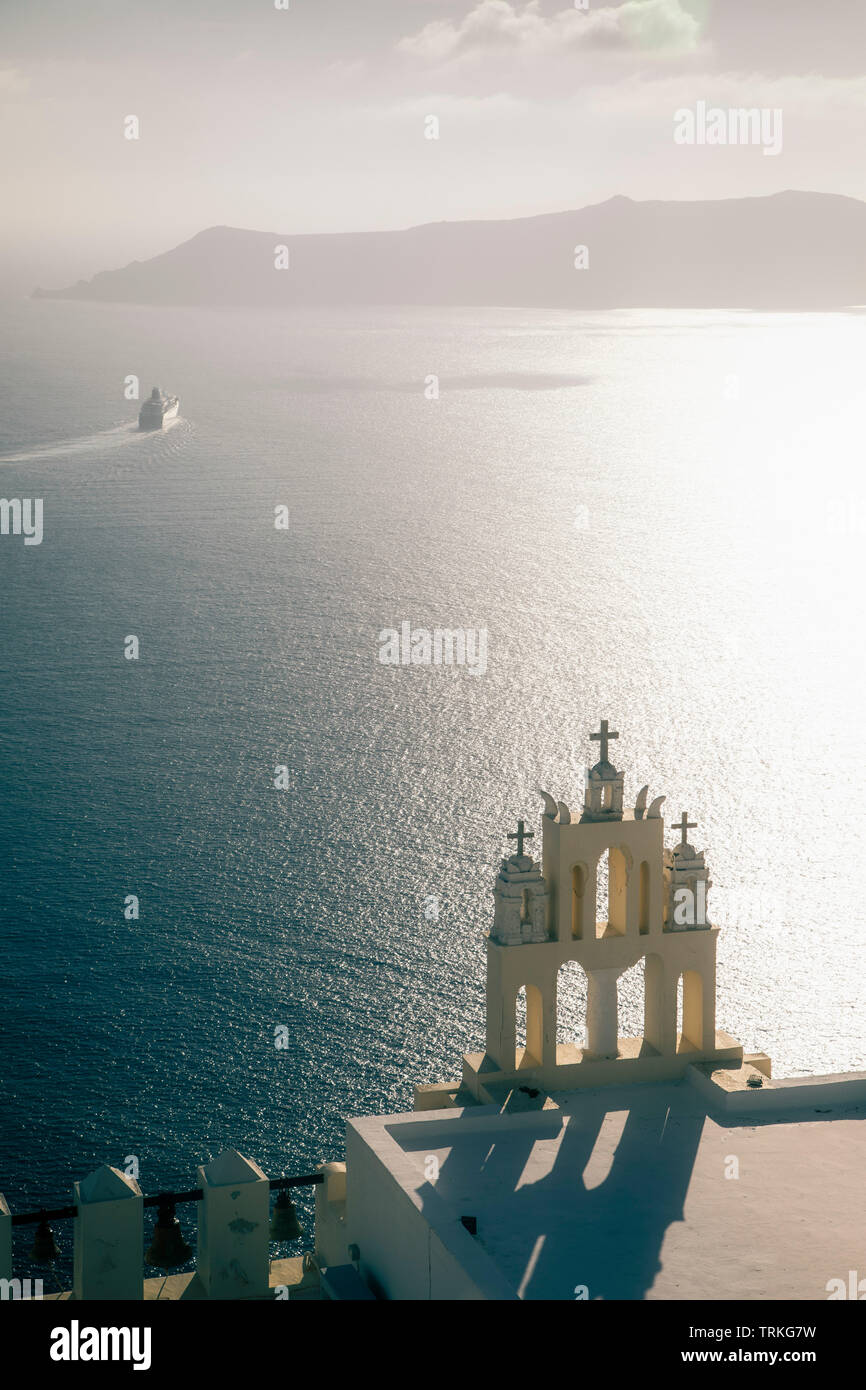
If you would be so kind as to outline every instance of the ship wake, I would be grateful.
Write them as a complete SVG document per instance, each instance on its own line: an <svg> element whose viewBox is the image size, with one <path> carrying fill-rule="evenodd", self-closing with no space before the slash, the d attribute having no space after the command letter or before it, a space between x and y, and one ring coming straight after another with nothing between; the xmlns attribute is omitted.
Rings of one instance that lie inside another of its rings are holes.
<svg viewBox="0 0 866 1390"><path fill-rule="evenodd" d="M164 424L162 430L140 431L136 422L128 422L93 434L47 444L41 447L12 453L0 453L0 465L47 461L120 448L138 442L149 440L151 444L168 434L184 421L178 416Z"/></svg>

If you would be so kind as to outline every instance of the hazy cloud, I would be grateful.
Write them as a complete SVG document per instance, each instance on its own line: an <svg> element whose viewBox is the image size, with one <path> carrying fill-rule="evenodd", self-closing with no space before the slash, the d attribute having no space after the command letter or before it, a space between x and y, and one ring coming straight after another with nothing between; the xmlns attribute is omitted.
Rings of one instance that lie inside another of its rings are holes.
<svg viewBox="0 0 866 1390"><path fill-rule="evenodd" d="M455 120L469 120L488 117L495 120L510 118L521 119L532 110L533 103L505 92L471 95L465 95L442 92L411 98L377 110L380 118L389 120L407 117L420 121L429 113Z"/></svg>
<svg viewBox="0 0 866 1390"><path fill-rule="evenodd" d="M426 61L443 63L467 54L509 49L532 54L551 54L574 48L637 49L668 53L692 51L701 39L698 21L682 7L681 0L626 0L622 5L579 10L572 6L548 16L540 13L540 0L481 0L460 20L443 19L431 21L416 34L401 39L397 47Z"/></svg>
<svg viewBox="0 0 866 1390"><path fill-rule="evenodd" d="M18 94L28 91L30 85L29 78L17 68L0 69L0 95Z"/></svg>

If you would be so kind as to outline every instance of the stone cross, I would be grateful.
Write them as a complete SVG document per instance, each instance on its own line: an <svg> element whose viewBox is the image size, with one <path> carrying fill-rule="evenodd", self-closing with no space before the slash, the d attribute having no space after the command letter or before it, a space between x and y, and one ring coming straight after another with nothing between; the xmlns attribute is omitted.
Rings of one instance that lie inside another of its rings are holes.
<svg viewBox="0 0 866 1390"><path fill-rule="evenodd" d="M687 821L687 814L684 810L682 814L681 821L672 826L673 829L679 829L681 833L681 844L687 844L687 832L689 828L696 828L697 823Z"/></svg>
<svg viewBox="0 0 866 1390"><path fill-rule="evenodd" d="M619 737L618 732L609 732L609 724L607 719L602 719L600 731L590 735L591 741L600 741L600 762L608 762L608 742Z"/></svg>
<svg viewBox="0 0 866 1390"><path fill-rule="evenodd" d="M508 840L517 840L517 852L518 856L522 856L524 852L523 845L525 839L534 838L534 832L526 832L524 826L524 822L521 818L518 822L517 831L507 835Z"/></svg>

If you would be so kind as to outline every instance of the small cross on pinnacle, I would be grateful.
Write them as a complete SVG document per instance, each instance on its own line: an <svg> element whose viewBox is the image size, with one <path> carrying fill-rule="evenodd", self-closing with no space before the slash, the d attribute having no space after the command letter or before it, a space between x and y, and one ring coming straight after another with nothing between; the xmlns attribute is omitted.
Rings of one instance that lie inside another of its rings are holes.
<svg viewBox="0 0 866 1390"><path fill-rule="evenodd" d="M525 831L524 820L518 820L517 831L508 834L507 838L510 840L517 840L517 852L518 856L522 856L524 852L523 845L525 839L534 838L534 832L529 832Z"/></svg>
<svg viewBox="0 0 866 1390"><path fill-rule="evenodd" d="M681 830L681 844L687 844L687 831L691 828L696 828L697 823L689 822L687 818L687 814L684 810L680 822L674 824L672 828Z"/></svg>
<svg viewBox="0 0 866 1390"><path fill-rule="evenodd" d="M607 719L602 719L600 731L590 735L591 741L600 741L600 762L608 762L608 742L619 737L618 732L609 732L609 723Z"/></svg>

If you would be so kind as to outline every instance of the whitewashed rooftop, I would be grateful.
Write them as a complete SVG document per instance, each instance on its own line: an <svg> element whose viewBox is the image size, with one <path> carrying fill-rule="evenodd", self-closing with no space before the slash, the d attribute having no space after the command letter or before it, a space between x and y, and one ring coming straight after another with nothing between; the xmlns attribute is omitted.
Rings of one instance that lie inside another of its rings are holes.
<svg viewBox="0 0 866 1390"><path fill-rule="evenodd" d="M409 1227L419 1215L430 1226L435 1249L467 1270L474 1292L456 1290L451 1296L570 1300L586 1286L589 1299L826 1299L828 1281L865 1267L863 1238L866 1108L854 1078L820 1078L827 1100L815 1097L811 1078L789 1085L797 1110L760 1110L772 1096L755 1097L755 1116L710 1116L699 1086L686 1081L552 1094L544 1110L502 1115L492 1106L358 1120L350 1123L350 1181L349 1221L369 1271L387 1297L421 1297L428 1276L434 1297L448 1296L436 1283L435 1259ZM411 1291L390 1275L390 1250L416 1270ZM359 1209L367 1202L388 1233L383 1236ZM393 1190L373 1173L370 1162L388 1171ZM475 1217L477 1236L464 1230L460 1217ZM406 1197L415 1213L401 1235Z"/></svg>

